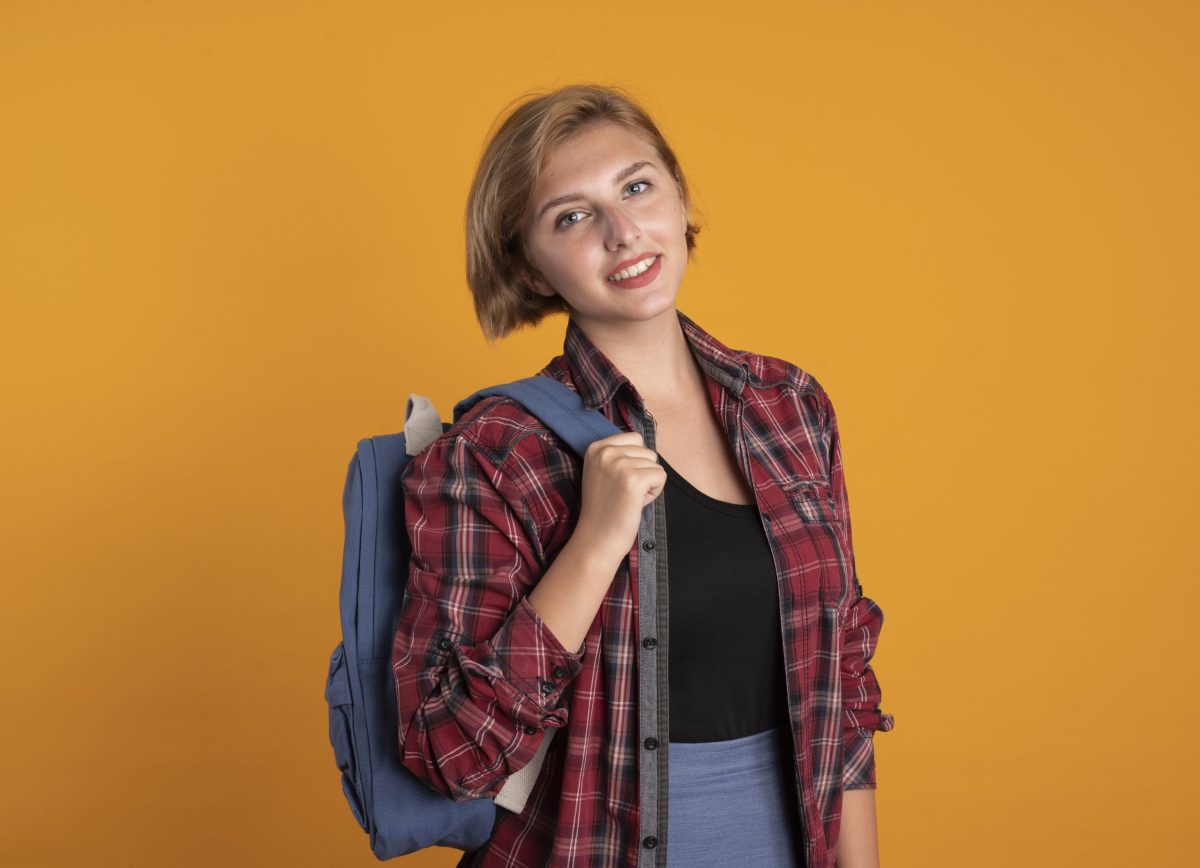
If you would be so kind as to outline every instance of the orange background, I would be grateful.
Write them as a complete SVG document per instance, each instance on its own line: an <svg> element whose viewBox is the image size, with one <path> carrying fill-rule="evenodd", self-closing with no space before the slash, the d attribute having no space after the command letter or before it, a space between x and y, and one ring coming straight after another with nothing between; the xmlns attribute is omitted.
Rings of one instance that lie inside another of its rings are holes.
<svg viewBox="0 0 1200 868"><path fill-rule="evenodd" d="M476 388L532 374L562 349L562 317L489 347L480 335L465 286L462 218L468 184L490 124L522 92L578 81L623 85L643 100L676 147L694 186L703 230L678 306L729 346L782 356L815 374L834 398L842 433L861 582L887 615L875 667L897 729L877 736L880 849L885 867L1178 865L1190 862L1198 710L1191 640L1197 608L1197 396L1198 8L1193 2L862 2L612 5L335 3L5 3L0 10L0 342L4 395L0 634L8 677L0 724L0 863L19 866L377 865L343 799L328 740L323 680L338 631L342 481L357 438L400 429L408 392L430 395L443 413ZM400 863L453 866L457 851L433 850Z"/></svg>

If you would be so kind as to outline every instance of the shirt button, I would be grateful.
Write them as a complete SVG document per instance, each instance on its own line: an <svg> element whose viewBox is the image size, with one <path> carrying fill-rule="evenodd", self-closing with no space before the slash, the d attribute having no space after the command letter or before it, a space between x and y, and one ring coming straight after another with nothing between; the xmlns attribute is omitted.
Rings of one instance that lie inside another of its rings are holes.
<svg viewBox="0 0 1200 868"><path fill-rule="evenodd" d="M762 513L762 517L765 522L771 522L774 518L768 513Z"/></svg>
<svg viewBox="0 0 1200 868"><path fill-rule="evenodd" d="M444 650L448 650L452 647L452 643L450 639L446 638L442 638L437 642L439 649Z"/></svg>
<svg viewBox="0 0 1200 868"><path fill-rule="evenodd" d="M568 673L567 668L560 666L556 666L553 671L554 678L561 678L565 677Z"/></svg>
<svg viewBox="0 0 1200 868"><path fill-rule="evenodd" d="M653 540L646 540L643 544L643 549L647 551L651 551L655 548L655 544Z"/></svg>
<svg viewBox="0 0 1200 868"><path fill-rule="evenodd" d="M524 730L526 734L530 735L534 735L537 731L536 727L531 725L527 725Z"/></svg>
<svg viewBox="0 0 1200 868"><path fill-rule="evenodd" d="M642 644L644 648L648 649L652 649L656 647L657 643L657 639L654 637L647 637L642 640Z"/></svg>
<svg viewBox="0 0 1200 868"><path fill-rule="evenodd" d="M656 847L658 842L657 838L654 836L648 836L642 840L643 846L648 849L652 849Z"/></svg>
<svg viewBox="0 0 1200 868"><path fill-rule="evenodd" d="M658 742L656 738L652 737L645 738L644 744L645 748L649 750L655 750L658 746Z"/></svg>
<svg viewBox="0 0 1200 868"><path fill-rule="evenodd" d="M551 693L554 689L554 684L548 681L544 681L541 687L541 691L545 694Z"/></svg>

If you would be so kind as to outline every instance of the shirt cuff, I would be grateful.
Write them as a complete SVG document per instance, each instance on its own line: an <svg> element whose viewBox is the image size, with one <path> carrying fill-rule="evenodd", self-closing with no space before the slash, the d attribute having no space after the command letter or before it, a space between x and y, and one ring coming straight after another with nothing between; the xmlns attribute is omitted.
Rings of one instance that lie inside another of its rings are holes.
<svg viewBox="0 0 1200 868"><path fill-rule="evenodd" d="M506 713L519 723L529 726L566 726L568 710L560 706L563 692L582 669L583 649L573 653L565 648L529 602L527 596L523 596L507 619L491 639L478 643L467 655L492 673L502 673L493 679L493 688L498 701Z"/></svg>
<svg viewBox="0 0 1200 868"><path fill-rule="evenodd" d="M843 789L876 789L876 769L873 740L874 730L858 729L845 734L843 741L844 748L843 761Z"/></svg>

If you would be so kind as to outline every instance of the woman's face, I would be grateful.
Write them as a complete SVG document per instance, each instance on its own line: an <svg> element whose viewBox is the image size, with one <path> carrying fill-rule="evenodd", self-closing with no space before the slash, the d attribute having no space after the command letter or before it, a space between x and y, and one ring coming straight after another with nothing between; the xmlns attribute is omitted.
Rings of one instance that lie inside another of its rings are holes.
<svg viewBox="0 0 1200 868"><path fill-rule="evenodd" d="M528 275L530 286L542 296L562 295L574 318L582 323L642 320L675 310L675 299L687 265L686 214L677 185L653 147L615 123L603 122L587 126L552 154L535 187L523 229L527 255L538 274Z"/></svg>

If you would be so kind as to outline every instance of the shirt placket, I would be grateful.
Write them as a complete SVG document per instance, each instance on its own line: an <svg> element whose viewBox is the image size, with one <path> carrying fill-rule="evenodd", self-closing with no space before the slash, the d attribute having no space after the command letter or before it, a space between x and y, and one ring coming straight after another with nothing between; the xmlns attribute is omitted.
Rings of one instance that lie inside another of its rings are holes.
<svg viewBox="0 0 1200 868"><path fill-rule="evenodd" d="M637 537L638 645L639 856L637 868L665 868L667 852L669 705L667 701L668 679L669 600L667 590L667 543L665 510L659 507L660 498L643 508ZM630 411L630 425L641 435L647 448L655 449L655 422L649 411Z"/></svg>
<svg viewBox="0 0 1200 868"><path fill-rule="evenodd" d="M803 778L802 768L805 756L803 745L803 720L794 721L799 715L800 697L794 696L789 685L787 695L789 730L788 737L792 740L793 763L789 777L800 807L800 813L796 818L799 823L807 860L812 859L805 807L811 801L803 795ZM781 635L785 665L791 665L794 655L788 639L789 602L782 585L787 574L787 564L780 560L779 532L770 508L758 502L755 494L763 530L770 542L769 546L776 573ZM750 452L746 447L743 431L744 403L738 402L734 407L733 439L734 451L740 462L743 473L748 480L753 480Z"/></svg>

